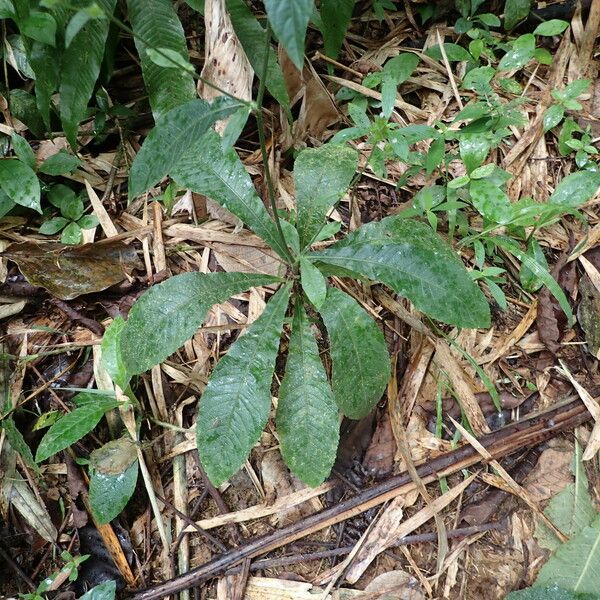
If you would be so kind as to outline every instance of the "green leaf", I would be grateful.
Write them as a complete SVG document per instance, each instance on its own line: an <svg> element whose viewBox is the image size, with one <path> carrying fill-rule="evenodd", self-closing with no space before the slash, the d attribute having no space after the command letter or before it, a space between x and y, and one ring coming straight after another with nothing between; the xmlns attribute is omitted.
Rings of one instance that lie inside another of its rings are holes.
<svg viewBox="0 0 600 600"><path fill-rule="evenodd" d="M319 350L311 329L311 324L303 307L299 305L295 309L285 374L280 387L276 418L277 431L279 436L281 453L284 460L294 474L307 484L314 487L320 485L329 474L335 461L339 435L339 421L338 410L320 357Z"/></svg>
<svg viewBox="0 0 600 600"><path fill-rule="evenodd" d="M102 338L101 351L102 364L115 384L119 386L122 390L126 389L129 382L130 376L127 372L123 359L121 351L120 340L121 333L125 326L125 321L119 314L106 329Z"/></svg>
<svg viewBox="0 0 600 600"><path fill-rule="evenodd" d="M586 527L577 535L564 544L562 544L543 566L536 580L536 585L555 585L566 590L581 594L598 594L598 574L600 570L600 515L598 515L590 526Z"/></svg>
<svg viewBox="0 0 600 600"><path fill-rule="evenodd" d="M504 8L504 15L505 17L504 26L506 30L511 30L521 21L525 19L528 15L530 10L531 0L506 0Z"/></svg>
<svg viewBox="0 0 600 600"><path fill-rule="evenodd" d="M112 580L100 584L91 589L78 599L80 600L114 600L116 592L116 582Z"/></svg>
<svg viewBox="0 0 600 600"><path fill-rule="evenodd" d="M38 179L33 169L19 160L15 159L0 159L0 186L6 195L15 203L42 213L40 201L40 187Z"/></svg>
<svg viewBox="0 0 600 600"><path fill-rule="evenodd" d="M283 324L292 284L288 283L281 288L268 303L262 315L252 324L244 335L238 338L215 368L201 397L197 421L197 446L201 461L210 480L216 487L224 482L242 466L260 435L268 419L271 402L271 385Z"/></svg>
<svg viewBox="0 0 600 600"><path fill-rule="evenodd" d="M136 459L124 472L116 474L105 474L93 469L90 470L89 499L94 516L100 524L106 524L118 516L125 507L135 490L138 474L138 462Z"/></svg>
<svg viewBox="0 0 600 600"><path fill-rule="evenodd" d="M175 169L182 157L190 147L190 143L196 144L215 122L226 117L239 108L240 103L231 101L227 98L220 98L211 104L201 99L192 100L174 108L165 114L146 138L131 167L129 182L129 196L130 200L146 191Z"/></svg>
<svg viewBox="0 0 600 600"><path fill-rule="evenodd" d="M356 0L321 0L320 9L320 14L322 22L322 30L326 55L332 58L336 59L342 46L343 40L350 23Z"/></svg>
<svg viewBox="0 0 600 600"><path fill-rule="evenodd" d="M33 42L28 52L28 56L31 67L35 73L35 85L36 101L37 107L47 130L51 132L50 113L51 97L58 88L61 75L60 64L62 57L58 50L38 42Z"/></svg>
<svg viewBox="0 0 600 600"><path fill-rule="evenodd" d="M187 57L182 56L179 52L168 48L148 48L146 52L151 61L155 63L157 66L169 69L181 69L193 75L195 73L195 69L190 63Z"/></svg>
<svg viewBox="0 0 600 600"><path fill-rule="evenodd" d="M15 451L20 455L30 468L32 468L39 476L41 473L40 469L34 459L30 448L23 437L21 431L17 428L11 415L0 421L0 426L5 432L6 437L12 448Z"/></svg>
<svg viewBox="0 0 600 600"><path fill-rule="evenodd" d="M564 116L564 108L558 104L554 104L547 109L544 113L543 120L543 128L544 132L548 131L557 125L561 122Z"/></svg>
<svg viewBox="0 0 600 600"><path fill-rule="evenodd" d="M313 265L309 260L303 257L300 261L301 273L301 281L302 287L306 295L315 308L319 309L325 300L327 293L327 287L326 280L318 268Z"/></svg>
<svg viewBox="0 0 600 600"><path fill-rule="evenodd" d="M35 460L39 463L76 442L95 428L102 417L106 412L119 406L119 402L113 397L101 394L84 392L77 395L74 399L82 404L63 417L51 426L42 439L37 449Z"/></svg>
<svg viewBox="0 0 600 600"><path fill-rule="evenodd" d="M565 590L553 585L548 587L540 587L536 586L517 591L512 592L507 596L505 600L597 600L597 596L579 595Z"/></svg>
<svg viewBox="0 0 600 600"><path fill-rule="evenodd" d="M265 52L269 54L266 76L266 86L270 94L285 108L289 107L290 102L283 74L275 52L271 45L267 46L267 40L266 31L254 16L244 0L225 0L234 29L257 76L261 79L264 66Z"/></svg>
<svg viewBox="0 0 600 600"><path fill-rule="evenodd" d="M32 10L27 18L20 23L20 29L22 34L41 43L54 47L56 42L56 36L57 24L55 19L50 13Z"/></svg>
<svg viewBox="0 0 600 600"><path fill-rule="evenodd" d="M93 17L88 10L83 9L76 12L70 20L65 31L65 40L64 42L65 48L68 48L75 37L81 30Z"/></svg>
<svg viewBox="0 0 600 600"><path fill-rule="evenodd" d="M525 34L513 41L511 49L503 56L498 65L498 69L506 71L518 69L524 66L533 58L535 50L535 38L533 34Z"/></svg>
<svg viewBox="0 0 600 600"><path fill-rule="evenodd" d="M14 18L15 14L14 6L10 0L0 0L0 18L3 19Z"/></svg>
<svg viewBox="0 0 600 600"><path fill-rule="evenodd" d="M44 137L45 129L44 123L41 115L37 107L36 98L22 89L14 89L10 91L10 104L12 116L24 123L35 137L35 138L40 139ZM32 73L32 78L36 75Z"/></svg>
<svg viewBox="0 0 600 600"><path fill-rule="evenodd" d="M436 319L462 327L488 327L490 320L489 307L482 293L471 279L463 264L451 249L425 224L393 215L378 222L365 225L324 251L311 254L313 258L321 263L334 267L336 272L357 273L374 280L382 281L397 293L406 297L419 309Z"/></svg>
<svg viewBox="0 0 600 600"><path fill-rule="evenodd" d="M95 19L86 23L75 36L64 52L61 65L60 96L60 115L65 134L72 147L76 146L79 123L87 116L87 106L95 87L104 55L110 23L108 19ZM112 15L116 4L116 0L95 0L107 15Z"/></svg>
<svg viewBox="0 0 600 600"><path fill-rule="evenodd" d="M77 225L82 229L91 229L99 225L99 219L94 215L84 215L77 221Z"/></svg>
<svg viewBox="0 0 600 600"><path fill-rule="evenodd" d="M400 53L400 54L388 60L383 67L383 74L389 74L396 85L399 85L408 79L416 68L420 61L419 57L415 54L411 53Z"/></svg>
<svg viewBox="0 0 600 600"><path fill-rule="evenodd" d="M575 477L575 482L567 485L559 494L552 498L544 512L554 525L569 538L576 536L586 527L590 525L596 515L596 511L588 489L588 480L585 472L585 468L581 458L582 453L580 445L576 443L575 450L573 457L572 471ZM534 534L540 546L554 551L560 546L560 542L554 533L545 526L540 520Z"/></svg>
<svg viewBox="0 0 600 600"><path fill-rule="evenodd" d="M488 86L490 81L496 73L496 71L493 67L485 66L476 68L469 70L463 79L463 88L471 90L475 90L482 87Z"/></svg>
<svg viewBox="0 0 600 600"><path fill-rule="evenodd" d="M563 98L568 99L574 99L578 97L586 91L591 83L591 79L579 79L574 81L565 88L562 92Z"/></svg>
<svg viewBox="0 0 600 600"><path fill-rule="evenodd" d="M549 203L565 205L571 207L577 207L582 205L594 196L597 192L600 185L600 173L593 171L580 171L569 175L563 178L557 186L548 201Z"/></svg>
<svg viewBox="0 0 600 600"><path fill-rule="evenodd" d="M64 217L70 220L76 221L82 216L84 209L83 202L80 197L73 194L72 197L68 197L64 199L60 207L61 212Z"/></svg>
<svg viewBox="0 0 600 600"><path fill-rule="evenodd" d="M16 155L18 159L33 169L35 169L36 163L36 157L28 141L20 135L14 133L11 137L12 144Z"/></svg>
<svg viewBox="0 0 600 600"><path fill-rule="evenodd" d="M39 229L39 233L45 235L53 235L57 233L63 229L70 221L62 217L55 217L43 223Z"/></svg>
<svg viewBox="0 0 600 600"><path fill-rule="evenodd" d="M188 54L184 31L171 0L127 0L129 20L136 37L134 38L141 64L143 76L154 118L157 123L172 109L189 101L196 97L195 83L191 73L186 70L157 65L147 53L150 48L167 49L177 54L183 60ZM184 132L188 124L181 123L181 128ZM195 140L194 134L190 134L190 139ZM178 149L176 153L181 153L183 149Z"/></svg>
<svg viewBox="0 0 600 600"><path fill-rule="evenodd" d="M121 355L126 372L130 375L141 373L158 364L173 353L187 340L192 337L205 318L207 311L215 304L223 302L233 295L245 291L251 287L271 284L280 280L269 275L233 273L214 273L206 274L194 272L175 276L160 284L153 286L140 297L133 305L120 336Z"/></svg>
<svg viewBox="0 0 600 600"><path fill-rule="evenodd" d="M472 203L481 215L487 219L499 224L505 224L511 221L513 213L513 209L509 199L504 191L491 183L486 179L476 179L471 181L469 189Z"/></svg>
<svg viewBox="0 0 600 600"><path fill-rule="evenodd" d="M500 19L494 14L490 13L477 14L477 18L483 23L489 27L500 27L501 23Z"/></svg>
<svg viewBox="0 0 600 600"><path fill-rule="evenodd" d="M351 297L336 288L329 288L326 301L321 308L320 312L328 332L332 362L332 384L335 400L338 406L348 418L359 419L367 415L380 400L386 388L390 375L390 359L383 334L369 314Z"/></svg>
<svg viewBox="0 0 600 600"><path fill-rule="evenodd" d="M72 172L82 164L81 160L75 156L61 150L56 154L49 157L43 162L39 168L40 172L48 175L55 176L63 175Z"/></svg>
<svg viewBox="0 0 600 600"><path fill-rule="evenodd" d="M459 142L459 151L468 173L479 167L487 157L492 145L490 140L484 135L480 133L465 133L460 135Z"/></svg>
<svg viewBox="0 0 600 600"><path fill-rule="evenodd" d="M328 212L347 190L351 182L357 167L358 157L356 151L347 146L326 144L318 148L309 148L302 151L297 157L294 167L294 177L296 192L296 201L298 214L297 227L300 238L300 249L310 246L323 224Z"/></svg>
<svg viewBox="0 0 600 600"><path fill-rule="evenodd" d="M444 43L443 46L448 61L468 61L472 60L470 53L465 49L457 44L451 43ZM436 60L442 60L443 56L439 44L428 48L425 54Z"/></svg>
<svg viewBox="0 0 600 600"><path fill-rule="evenodd" d="M544 283L525 265L521 265L521 268L519 272L519 279L524 289L529 292L532 293L536 292ZM539 242L533 237L529 240L527 252L534 260L547 270L549 270L548 264Z"/></svg>
<svg viewBox="0 0 600 600"><path fill-rule="evenodd" d="M214 200L233 213L266 242L282 257L288 257L287 248L280 239L276 226L255 190L251 179L235 150L231 148L223 150L220 138L216 132L208 131L194 146L190 151L181 156L171 173L171 177L180 185L197 193L203 194Z"/></svg>
<svg viewBox="0 0 600 600"><path fill-rule="evenodd" d="M550 20L542 23L537 26L534 31L534 35L549 36L559 35L569 27L569 23L563 20L555 19Z"/></svg>
<svg viewBox="0 0 600 600"><path fill-rule="evenodd" d="M574 319L569 302L561 287L547 270L518 246L518 245L511 240L497 236L490 239L497 245L511 253L525 264L531 272L543 282L558 302L563 311L567 317L569 326L573 325Z"/></svg>
<svg viewBox="0 0 600 600"><path fill-rule="evenodd" d="M304 44L307 26L313 10L313 0L265 0L265 6L272 29L292 61L298 69L302 70L304 55Z"/></svg>

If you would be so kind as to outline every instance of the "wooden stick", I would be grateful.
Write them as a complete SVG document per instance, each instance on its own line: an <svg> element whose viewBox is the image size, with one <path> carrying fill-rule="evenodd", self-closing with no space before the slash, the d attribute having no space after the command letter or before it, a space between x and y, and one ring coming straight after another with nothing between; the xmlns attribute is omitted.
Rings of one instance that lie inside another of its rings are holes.
<svg viewBox="0 0 600 600"><path fill-rule="evenodd" d="M131 600L158 600L194 586L205 580L213 577L249 558L254 558L344 520L351 518L373 507L381 504L413 489L414 485L409 474L403 472L346 500L272 533L255 538L246 544L221 555L183 575L133 595ZM591 416L582 402L577 399L560 403L545 411L531 415L527 418L486 435L478 440L495 460L527 447L538 445L564 431L572 429L589 420ZM417 473L426 484L482 462L479 453L469 444L417 466Z"/></svg>

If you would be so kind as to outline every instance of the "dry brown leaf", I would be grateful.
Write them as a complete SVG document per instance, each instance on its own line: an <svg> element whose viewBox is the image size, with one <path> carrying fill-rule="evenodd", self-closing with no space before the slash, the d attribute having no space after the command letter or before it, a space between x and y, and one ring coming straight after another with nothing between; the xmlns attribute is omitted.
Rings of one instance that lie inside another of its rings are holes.
<svg viewBox="0 0 600 600"><path fill-rule="evenodd" d="M216 259L220 266L227 272L262 273L277 276L282 276L285 272L285 266L272 250L265 248L257 248L252 246L235 244L213 243L211 245Z"/></svg>

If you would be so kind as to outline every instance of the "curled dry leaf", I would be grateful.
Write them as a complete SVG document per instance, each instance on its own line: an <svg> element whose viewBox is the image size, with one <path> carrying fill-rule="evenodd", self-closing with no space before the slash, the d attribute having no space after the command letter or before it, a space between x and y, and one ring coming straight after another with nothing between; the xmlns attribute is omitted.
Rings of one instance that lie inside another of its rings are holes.
<svg viewBox="0 0 600 600"><path fill-rule="evenodd" d="M233 28L231 20L225 6L225 0L206 0L204 12L205 16L205 46L206 50L205 63L201 74L203 78L207 80L236 97L251 101L252 83L254 73L249 61ZM216 89L200 81L198 91L200 98L211 101L222 94ZM222 135L227 122L223 120L217 123L215 129Z"/></svg>
<svg viewBox="0 0 600 600"><path fill-rule="evenodd" d="M40 245L30 242L12 245L0 255L14 261L30 284L46 288L50 294L64 300L69 300L82 295L101 291L124 280L133 270L143 268L134 248L121 242L109 242L71 246L55 243Z"/></svg>

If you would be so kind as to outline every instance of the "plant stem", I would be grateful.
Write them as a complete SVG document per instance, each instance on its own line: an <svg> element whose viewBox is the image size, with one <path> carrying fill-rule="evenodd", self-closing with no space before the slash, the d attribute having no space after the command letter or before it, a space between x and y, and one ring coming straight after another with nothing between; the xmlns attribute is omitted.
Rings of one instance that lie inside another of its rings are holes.
<svg viewBox="0 0 600 600"><path fill-rule="evenodd" d="M261 154L270 203L274 219L283 247L286 251L286 257L291 264L295 261L289 249L282 229L280 220L277 209L275 193L270 171L264 128L264 121L262 107L266 86L266 75L268 67L269 54L268 47L270 43L271 33L270 24L267 22L266 35L266 41L267 47L265 54L256 102L256 117Z"/></svg>

